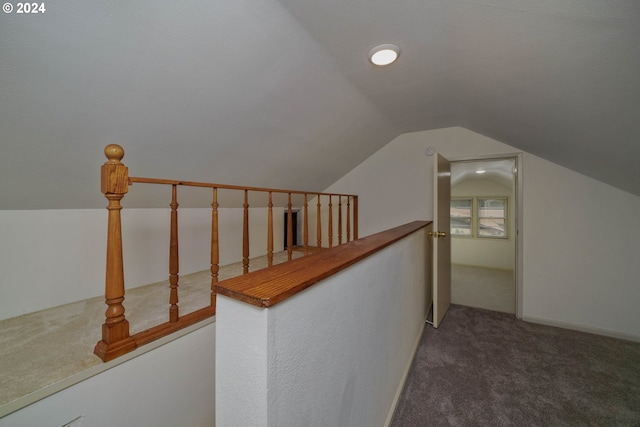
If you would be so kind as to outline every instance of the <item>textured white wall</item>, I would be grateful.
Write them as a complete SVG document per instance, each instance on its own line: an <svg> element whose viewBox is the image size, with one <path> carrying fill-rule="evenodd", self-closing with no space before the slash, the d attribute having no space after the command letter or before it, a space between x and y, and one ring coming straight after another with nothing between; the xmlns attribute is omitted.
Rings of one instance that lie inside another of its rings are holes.
<svg viewBox="0 0 640 427"><path fill-rule="evenodd" d="M0 320L104 294L107 217L106 209L96 210L54 210L0 211L0 269L2 276L0 287ZM129 288L168 279L169 228L170 214L168 209L122 209L125 285ZM180 275L210 269L211 209L194 209L179 209ZM242 260L242 209L220 209L221 265ZM266 254L267 220L266 208L251 208L250 213L250 235L251 257ZM283 235L282 208L274 208L274 250L283 250Z"/></svg>
<svg viewBox="0 0 640 427"><path fill-rule="evenodd" d="M215 322L164 345L70 387L0 419L0 427L60 427L82 415L81 425L89 427L133 426L173 427L177 426L210 427L215 424L215 408L214 404L215 384L214 356L215 350Z"/></svg>
<svg viewBox="0 0 640 427"><path fill-rule="evenodd" d="M267 309L262 309L218 294L216 320L218 333L216 337L216 347L222 351L216 351L216 408L216 426L250 426L254 427L267 426L268 414L268 346L269 338Z"/></svg>
<svg viewBox="0 0 640 427"><path fill-rule="evenodd" d="M640 299L640 264L637 260L640 249L640 227L635 226L640 210L640 198L525 152L520 176L523 181L523 228L520 233L523 240L523 318L532 320L640 340L640 312L635 305ZM404 134L395 139L326 190L360 194L361 236L411 220L432 218L432 160L423 154L430 145L450 160L500 154L513 154L519 150L461 127Z"/></svg>
<svg viewBox="0 0 640 427"><path fill-rule="evenodd" d="M428 286L426 230L422 229L410 236L269 309L261 309L220 296L218 301L217 370L217 427L242 425L263 426L382 426L388 421L405 374L409 367L430 305L430 290Z"/></svg>

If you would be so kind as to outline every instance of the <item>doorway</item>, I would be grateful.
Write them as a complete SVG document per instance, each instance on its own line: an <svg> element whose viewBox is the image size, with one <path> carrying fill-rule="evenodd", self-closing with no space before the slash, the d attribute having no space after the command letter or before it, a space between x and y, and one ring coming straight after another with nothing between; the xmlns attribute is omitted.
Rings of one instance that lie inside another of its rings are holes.
<svg viewBox="0 0 640 427"><path fill-rule="evenodd" d="M452 276L451 281L452 303L482 308L519 315L521 307L520 298L521 283L518 279L520 261L519 253L520 195L518 173L521 160L520 154L476 159L451 160L451 240Z"/></svg>
<svg viewBox="0 0 640 427"><path fill-rule="evenodd" d="M293 247L297 246L297 227L298 229L297 220L297 212L291 212L292 218L292 245ZM286 210L284 213L284 250L288 249L288 213Z"/></svg>

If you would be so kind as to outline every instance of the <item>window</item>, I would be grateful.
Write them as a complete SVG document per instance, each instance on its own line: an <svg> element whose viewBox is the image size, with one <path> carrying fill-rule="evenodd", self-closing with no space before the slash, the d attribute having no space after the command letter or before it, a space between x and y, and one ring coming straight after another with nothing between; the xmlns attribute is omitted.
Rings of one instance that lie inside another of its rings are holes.
<svg viewBox="0 0 640 427"><path fill-rule="evenodd" d="M477 237L492 237L505 238L507 237L506 228L506 221L507 213L506 198L477 198L478 212Z"/></svg>
<svg viewBox="0 0 640 427"><path fill-rule="evenodd" d="M451 221L450 219L451 235L466 236L470 237L472 234L471 226L473 206L473 198L457 198L451 200Z"/></svg>
<svg viewBox="0 0 640 427"><path fill-rule="evenodd" d="M508 238L507 226L508 222L507 207L507 197L465 197L461 198L452 198L450 212L451 220L451 236L485 238L498 238L503 239Z"/></svg>

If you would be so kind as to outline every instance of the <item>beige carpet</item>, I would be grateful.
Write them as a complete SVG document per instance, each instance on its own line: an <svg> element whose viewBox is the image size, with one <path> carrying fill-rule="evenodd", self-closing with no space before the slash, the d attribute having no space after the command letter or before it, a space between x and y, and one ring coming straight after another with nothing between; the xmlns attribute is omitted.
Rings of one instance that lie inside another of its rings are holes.
<svg viewBox="0 0 640 427"><path fill-rule="evenodd" d="M451 280L452 286L452 303L472 307L480 308L507 313L515 314L515 284L513 270L505 270L485 268L453 264Z"/></svg>
<svg viewBox="0 0 640 427"><path fill-rule="evenodd" d="M101 329L106 308L103 296L9 319L0 322L0 406L13 401L103 362L93 354L94 345L101 339ZM131 335L168 321L168 280L126 291L125 307ZM209 270L182 276L179 283L180 314L185 314L210 305L210 273ZM242 271L242 262L220 267L219 281L240 275ZM250 260L251 272L267 267L267 260L265 256ZM284 262L287 258L286 251L274 255L274 264ZM304 255L299 252L294 252L294 258Z"/></svg>

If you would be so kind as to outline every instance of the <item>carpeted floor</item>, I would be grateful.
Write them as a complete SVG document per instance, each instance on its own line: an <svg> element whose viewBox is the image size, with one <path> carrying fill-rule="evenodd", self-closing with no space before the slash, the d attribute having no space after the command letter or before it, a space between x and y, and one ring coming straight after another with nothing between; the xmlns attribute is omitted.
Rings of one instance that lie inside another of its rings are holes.
<svg viewBox="0 0 640 427"><path fill-rule="evenodd" d="M640 343L518 321L513 315L474 308L452 305L439 329L426 326L391 425L395 427L428 426L640 426Z"/></svg>

